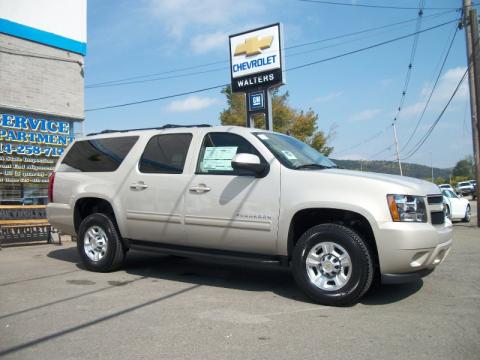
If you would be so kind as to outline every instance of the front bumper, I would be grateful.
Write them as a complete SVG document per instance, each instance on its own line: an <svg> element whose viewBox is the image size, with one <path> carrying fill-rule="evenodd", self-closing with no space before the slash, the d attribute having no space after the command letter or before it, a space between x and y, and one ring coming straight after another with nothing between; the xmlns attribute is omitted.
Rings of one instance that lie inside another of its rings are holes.
<svg viewBox="0 0 480 360"><path fill-rule="evenodd" d="M391 283L398 283L420 278L429 274L445 259L449 252L452 244L452 226L450 221L447 219L445 225L434 225L427 223L384 223L380 230L376 238L380 265L380 272L382 276L382 282Z"/></svg>
<svg viewBox="0 0 480 360"><path fill-rule="evenodd" d="M409 273L399 274L381 274L381 280L382 284L400 284L409 282L413 282L422 278L432 273L434 269L425 269Z"/></svg>

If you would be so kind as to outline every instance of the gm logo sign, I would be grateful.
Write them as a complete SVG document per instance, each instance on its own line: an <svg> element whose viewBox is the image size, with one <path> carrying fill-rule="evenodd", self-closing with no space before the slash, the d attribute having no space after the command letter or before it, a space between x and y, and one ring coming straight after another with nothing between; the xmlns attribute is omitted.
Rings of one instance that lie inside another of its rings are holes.
<svg viewBox="0 0 480 360"><path fill-rule="evenodd" d="M230 36L230 55L231 69L232 91L241 91L248 88L277 85L282 83L282 54L280 32L280 24L275 24Z"/></svg>
<svg viewBox="0 0 480 360"><path fill-rule="evenodd" d="M265 95L264 91L260 91L256 92L248 93L248 110L251 111L256 111L265 109Z"/></svg>

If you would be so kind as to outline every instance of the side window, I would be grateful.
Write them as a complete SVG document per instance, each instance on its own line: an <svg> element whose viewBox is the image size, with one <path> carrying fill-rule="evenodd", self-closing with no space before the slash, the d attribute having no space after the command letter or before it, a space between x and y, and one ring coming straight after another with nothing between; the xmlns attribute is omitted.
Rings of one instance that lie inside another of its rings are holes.
<svg viewBox="0 0 480 360"><path fill-rule="evenodd" d="M211 174L246 175L252 175L252 173L245 170L234 170L231 166L231 161L237 153L247 153L257 155L262 161L262 158L257 150L245 139L238 135L230 133L208 133L204 138L200 152L196 172L199 174Z"/></svg>
<svg viewBox="0 0 480 360"><path fill-rule="evenodd" d="M156 173L179 174L183 172L185 161L192 138L192 134L166 134L162 135L157 135L152 137L147 144L140 160L139 167L140 172L145 173Z"/></svg>
<svg viewBox="0 0 480 360"><path fill-rule="evenodd" d="M138 136L126 136L120 137L104 138L88 140L81 140L74 143L72 147L66 155L57 171L70 172L114 172L120 165L138 139Z"/></svg>

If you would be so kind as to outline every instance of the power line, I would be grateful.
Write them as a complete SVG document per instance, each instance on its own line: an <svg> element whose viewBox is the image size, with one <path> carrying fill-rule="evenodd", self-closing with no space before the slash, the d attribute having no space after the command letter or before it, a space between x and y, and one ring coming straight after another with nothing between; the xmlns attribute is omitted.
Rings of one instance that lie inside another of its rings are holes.
<svg viewBox="0 0 480 360"><path fill-rule="evenodd" d="M390 144L390 145L383 149L368 157L367 160L370 160L383 153L391 149L395 144Z"/></svg>
<svg viewBox="0 0 480 360"><path fill-rule="evenodd" d="M147 79L138 80L134 80L122 82L118 82L105 84L93 85L85 86L86 89L96 88L111 87L126 85L136 84L141 83L154 82L158 81L179 78L186 77L220 71L228 69L228 67L222 67L220 68L216 68L208 70L187 73L174 75L163 77Z"/></svg>
<svg viewBox="0 0 480 360"><path fill-rule="evenodd" d="M123 78L107 81L89 84L86 85L85 88L92 88L108 86L112 84L127 82L138 79L150 78L156 76L163 75L206 67L221 64L228 64L228 60L221 60L213 62L206 63L193 66L185 67L154 73ZM357 31L343 34L308 42L290 46L283 49L288 50L296 48L303 47L348 37L396 26L409 23L418 19L416 17L412 19L405 20L398 22L379 26ZM424 17L424 19L433 19L453 12L457 12L457 10L448 10L448 11L436 13ZM215 70L208 70L191 73L190 75L194 75L227 69L222 67ZM158 78L160 80L175 78L174 76L170 77ZM185 75L179 75L176 77L182 77Z"/></svg>
<svg viewBox="0 0 480 360"><path fill-rule="evenodd" d="M396 115L393 121L395 123L398 119L404 103L411 77L414 59L415 57L418 44L419 35L418 31L420 30L422 20L424 0L420 0L419 7L418 16L415 30L416 30L417 34L415 36L413 41L412 48L407 71L405 77L405 81Z"/></svg>
<svg viewBox="0 0 480 360"><path fill-rule="evenodd" d="M396 150L396 155L400 173L401 176L403 176L403 172L401 162L399 148L399 141L398 143L396 124L403 106L407 92L411 77L414 59L415 57L418 44L419 35L418 32L420 29L422 20L424 4L424 0L420 0L418 8L418 16L416 24L416 29L417 35L415 35L412 46L408 68L405 78L404 86L402 92L399 105L395 116L392 123L393 132L394 138L394 142Z"/></svg>
<svg viewBox="0 0 480 360"><path fill-rule="evenodd" d="M317 48L315 48L299 52L291 54L289 53L286 54L286 57L292 57L296 56L310 53L329 48L340 46L349 43L354 42L365 39L381 35L386 34L392 31L393 30L388 30L386 31L378 32L373 34L362 37L358 37L353 39L342 42L337 43Z"/></svg>
<svg viewBox="0 0 480 360"><path fill-rule="evenodd" d="M422 147L425 142L429 137L435 128L436 126L443 116L446 110L455 96L459 89L461 85L465 79L468 72L468 66L456 87L446 104L438 116L436 120L435 120L422 138L406 156L401 160L406 160L410 158Z"/></svg>
<svg viewBox="0 0 480 360"><path fill-rule="evenodd" d="M152 82L193 76L225 70L229 70L229 67L221 67L212 69L167 76L161 77L146 78L148 76L142 76L145 78L135 80L121 82L119 81L113 81L106 83L93 84L85 86L86 89L90 89L128 85ZM384 31L382 32L376 33L361 37L325 46L291 54L287 52L286 57L288 58L318 51L339 46L369 38L375 36L381 35L390 32L388 31ZM298 48L298 47L326 41L346 36L338 36L330 38L284 48L287 49ZM389 27L401 25L407 22L412 22L410 20L388 25ZM347 34L350 36L356 34L364 33L365 31ZM374 29L380 29L388 26L382 26ZM451 13L452 11L447 12Z"/></svg>
<svg viewBox="0 0 480 360"><path fill-rule="evenodd" d="M447 51L445 55L441 66L439 70L436 78L427 100L424 106L421 114L417 122L415 127L410 136L406 142L403 146L401 151L405 150L415 135L424 116L434 93L438 83L443 71L445 65L455 40L459 28L456 26L455 32L454 32Z"/></svg>
<svg viewBox="0 0 480 360"><path fill-rule="evenodd" d="M351 7L362 7L367 8L384 9L407 10L416 10L419 8L417 7L394 6L388 5L378 5L370 4L352 3L354 2L347 3L334 1L314 0L296 0L298 1L312 3L322 5L346 6ZM459 9L460 7L455 8L449 7L429 7L423 9L428 10L436 10L455 9Z"/></svg>
<svg viewBox="0 0 480 360"><path fill-rule="evenodd" d="M457 21L456 19L441 24L412 33L388 40L371 45L366 47L354 50L334 56L312 62L297 66L287 69L287 71L294 70L306 67L328 61L350 55L372 49L381 46L407 38L414 36L418 34L433 30L435 29Z"/></svg>
<svg viewBox="0 0 480 360"><path fill-rule="evenodd" d="M227 63L229 61L223 60L219 61L201 64L193 66L178 68L165 71L161 72L154 73L123 78L119 79L96 83L91 84L87 84L85 87L87 88L100 86L101 85L105 85L119 82L128 81L138 79L146 78L154 76L162 75L190 70L200 68L206 67L219 64Z"/></svg>
<svg viewBox="0 0 480 360"><path fill-rule="evenodd" d="M286 69L285 71L290 71L299 69L314 65L336 59L375 48L384 45L410 37L420 33L433 30L457 21L458 20L452 20L410 34L405 35L385 41L362 48L351 51L305 64ZM145 103L167 99L206 91L226 86L228 83L200 89L155 98L143 100L120 104L89 109L84 110L87 112L109 109Z"/></svg>
<svg viewBox="0 0 480 360"><path fill-rule="evenodd" d="M203 92L227 86L229 84L220 84L222 85L217 85L210 87L190 91L176 94L168 95L166 96L149 99L120 104L108 106L94 108L90 109L86 109L85 112L89 112L101 110L110 109L134 105L151 102L178 97L191 94Z"/></svg>
<svg viewBox="0 0 480 360"><path fill-rule="evenodd" d="M374 140L378 139L379 136L383 134L389 129L390 129L390 125L385 128L384 129L377 132L366 139L348 148L342 150L336 151L335 152L335 156L337 156L340 154L348 152L357 148Z"/></svg>

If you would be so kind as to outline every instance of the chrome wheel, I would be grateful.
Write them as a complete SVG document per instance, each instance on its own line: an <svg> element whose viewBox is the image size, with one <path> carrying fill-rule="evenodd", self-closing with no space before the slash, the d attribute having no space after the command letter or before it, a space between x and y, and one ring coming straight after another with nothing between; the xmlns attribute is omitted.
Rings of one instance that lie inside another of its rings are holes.
<svg viewBox="0 0 480 360"><path fill-rule="evenodd" d="M105 255L107 250L108 239L106 233L101 227L97 226L92 226L85 231L84 242L84 250L89 259L93 261L98 261L102 259Z"/></svg>
<svg viewBox="0 0 480 360"><path fill-rule="evenodd" d="M351 258L347 251L341 246L332 242L321 242L312 247L309 252L305 262L307 274L311 282L320 289L327 291L334 291L340 289L345 286L350 278L352 270Z"/></svg>

